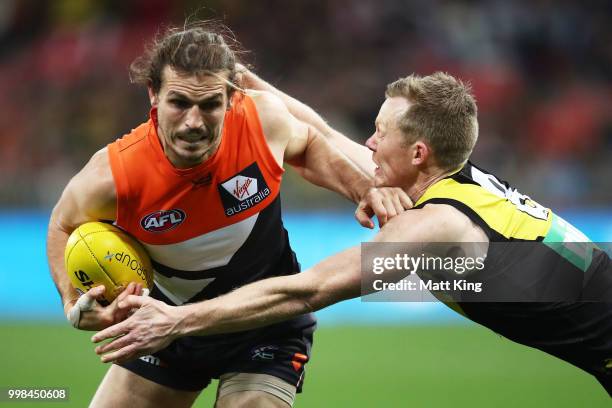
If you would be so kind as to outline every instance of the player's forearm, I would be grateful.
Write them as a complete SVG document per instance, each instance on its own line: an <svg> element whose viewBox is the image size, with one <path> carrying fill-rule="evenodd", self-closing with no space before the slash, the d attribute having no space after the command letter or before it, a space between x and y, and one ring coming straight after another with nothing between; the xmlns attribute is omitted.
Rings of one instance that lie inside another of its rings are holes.
<svg viewBox="0 0 612 408"><path fill-rule="evenodd" d="M250 71L245 71L243 75L243 84L245 88L269 92L279 97L287 107L291 114L301 121L315 128L327 138L334 138L339 136L336 133L325 121L321 116L310 107L296 99L276 88Z"/></svg>
<svg viewBox="0 0 612 408"><path fill-rule="evenodd" d="M245 286L218 298L198 303L191 304L179 307L183 318L180 323L179 331L181 336L192 335L208 335L241 331L269 325L296 316L313 311L313 307L308 301L312 294L306 289L292 288L292 276L267 279Z"/></svg>
<svg viewBox="0 0 612 408"><path fill-rule="evenodd" d="M69 234L65 229L61 227L57 221L56 217L52 214L48 229L47 246L47 255L52 278L60 295L64 305L71 300L76 300L78 296L69 279L65 271L64 258L64 253Z"/></svg>
<svg viewBox="0 0 612 408"><path fill-rule="evenodd" d="M241 331L265 326L307 313L316 311L343 300L359 296L361 285L360 267L361 263L360 247L357 246L330 257L308 270L294 275L269 278L239 288L223 296L210 300L179 307L179 319L176 330L177 336L217 334Z"/></svg>
<svg viewBox="0 0 612 408"><path fill-rule="evenodd" d="M368 175L338 149L326 140L320 136L320 134L311 128L311 134L300 171L303 177L312 183L336 192L344 196L357 204L369 189L374 186L372 176Z"/></svg>

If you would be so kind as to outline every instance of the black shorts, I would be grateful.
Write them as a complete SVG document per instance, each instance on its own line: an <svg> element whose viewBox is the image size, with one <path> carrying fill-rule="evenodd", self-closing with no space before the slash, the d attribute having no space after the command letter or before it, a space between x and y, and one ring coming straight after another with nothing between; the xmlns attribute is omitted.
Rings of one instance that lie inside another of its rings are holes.
<svg viewBox="0 0 612 408"><path fill-rule="evenodd" d="M217 379L225 373L255 373L272 375L294 385L300 393L304 376L304 367L310 356L315 323L297 330L283 325L258 330L256 335L248 337L246 341L228 343L224 344L217 341L211 343L207 337L185 337L177 339L166 348L156 353L119 365L149 380L175 389L189 391L199 391L207 387L213 379Z"/></svg>

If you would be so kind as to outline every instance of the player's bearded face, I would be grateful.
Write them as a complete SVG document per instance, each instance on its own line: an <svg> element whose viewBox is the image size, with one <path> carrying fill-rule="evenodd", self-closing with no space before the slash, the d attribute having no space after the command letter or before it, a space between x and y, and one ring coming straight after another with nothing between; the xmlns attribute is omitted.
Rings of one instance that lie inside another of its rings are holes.
<svg viewBox="0 0 612 408"><path fill-rule="evenodd" d="M227 75L221 72L219 76L211 75L188 75L178 73L171 68L165 67L163 75L162 87L156 96L157 106L158 133L165 153L174 166L180 168L187 168L195 166L206 160L215 153L220 143L224 118L228 105L226 82L222 79Z"/></svg>

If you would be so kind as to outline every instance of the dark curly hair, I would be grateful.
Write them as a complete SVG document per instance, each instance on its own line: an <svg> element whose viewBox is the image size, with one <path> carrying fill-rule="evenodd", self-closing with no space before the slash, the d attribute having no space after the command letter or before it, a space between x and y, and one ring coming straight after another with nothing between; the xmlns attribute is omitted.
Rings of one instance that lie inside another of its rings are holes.
<svg viewBox="0 0 612 408"><path fill-rule="evenodd" d="M200 21L180 27L171 27L161 30L146 48L144 53L133 62L130 67L130 78L133 83L150 86L156 94L160 91L162 83L162 71L168 65L180 73L191 74L214 73L224 71L228 71L228 81L235 86L236 72L236 64L238 60L238 55L244 53L228 28L215 21ZM234 92L235 88L228 83L227 91L229 97Z"/></svg>

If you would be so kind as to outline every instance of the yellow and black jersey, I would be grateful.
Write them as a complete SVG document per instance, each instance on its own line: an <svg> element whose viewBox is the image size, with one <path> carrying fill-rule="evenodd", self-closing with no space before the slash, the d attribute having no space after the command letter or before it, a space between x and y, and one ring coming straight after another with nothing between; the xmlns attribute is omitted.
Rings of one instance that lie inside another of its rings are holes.
<svg viewBox="0 0 612 408"><path fill-rule="evenodd" d="M549 209L545 207L513 188L506 182L468 162L462 169L430 186L416 203L414 208L421 208L428 204L446 204L452 206L466 215L485 232L490 242L500 243L507 242L541 242L582 272L587 271L591 265L594 245L583 233ZM529 245L517 246L527 251L541 246Z"/></svg>
<svg viewBox="0 0 612 408"><path fill-rule="evenodd" d="M416 203L414 208L421 208L429 204L444 204L452 206L467 216L486 233L490 242L484 269L465 278L481 282L485 288L481 294L465 293L449 297L455 301L446 304L471 319L517 342L540 349L563 359L595 375L608 391L612 392L612 263L608 255L593 243L581 232L552 211L514 189L506 182L468 162L462 169L430 186Z"/></svg>

